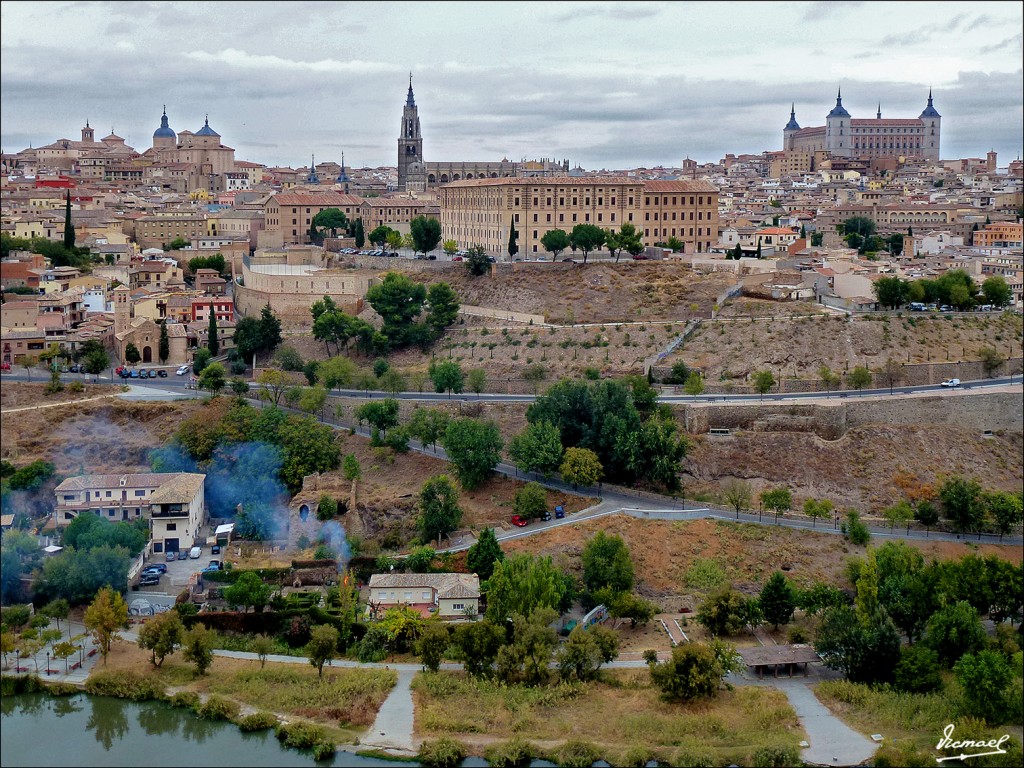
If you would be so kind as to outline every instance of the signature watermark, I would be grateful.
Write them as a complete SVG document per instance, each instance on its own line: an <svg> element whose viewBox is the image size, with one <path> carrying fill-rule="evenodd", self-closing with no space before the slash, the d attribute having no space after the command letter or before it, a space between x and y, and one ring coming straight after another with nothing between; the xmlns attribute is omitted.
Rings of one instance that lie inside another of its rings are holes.
<svg viewBox="0 0 1024 768"><path fill-rule="evenodd" d="M1006 750L1002 748L1003 744L1011 738L1007 733L997 739L983 740L953 740L954 724L950 723L944 728L943 735L934 749L938 750L949 749L960 750L960 754L936 758L936 762L940 764L946 761L955 760L963 760L982 756L1006 754ZM988 750L979 752L965 753L967 749Z"/></svg>

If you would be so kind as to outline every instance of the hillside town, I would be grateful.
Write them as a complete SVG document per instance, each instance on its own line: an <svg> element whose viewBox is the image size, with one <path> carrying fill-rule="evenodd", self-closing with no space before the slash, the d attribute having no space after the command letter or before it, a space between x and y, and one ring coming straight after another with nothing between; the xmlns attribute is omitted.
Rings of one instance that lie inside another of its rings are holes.
<svg viewBox="0 0 1024 768"><path fill-rule="evenodd" d="M587 169L567 158L434 159L419 119L433 99L408 76L395 79L396 164L361 168L351 152L293 169L235 158L227 111L193 114L172 103L154 111L149 146L134 147L94 115L49 143L0 155L0 315L4 742L37 712L24 696L67 696L68 705L109 696L155 707L142 724L195 716L218 734L273 731L283 753L364 766L388 757L453 768L470 756L494 765L899 765L968 758L953 729L1015 765L1020 756L1024 315L1024 160L949 156L943 149L942 88L922 91L920 114L858 116L823 92L818 116L779 103L780 142L761 152L696 163L683 143L667 166ZM94 718L85 727L112 757L126 732Z"/></svg>

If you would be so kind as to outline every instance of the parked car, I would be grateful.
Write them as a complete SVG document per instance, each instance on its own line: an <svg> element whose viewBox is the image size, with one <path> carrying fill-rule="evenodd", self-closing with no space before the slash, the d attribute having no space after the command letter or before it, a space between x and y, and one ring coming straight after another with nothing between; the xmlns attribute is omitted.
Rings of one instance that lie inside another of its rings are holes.
<svg viewBox="0 0 1024 768"><path fill-rule="evenodd" d="M511 519L511 523L515 526L520 527L526 527L530 522L519 515L513 515Z"/></svg>
<svg viewBox="0 0 1024 768"><path fill-rule="evenodd" d="M161 577L157 574L145 574L140 578L139 585L142 586L151 586L158 585Z"/></svg>
<svg viewBox="0 0 1024 768"><path fill-rule="evenodd" d="M186 375L190 369L189 365L186 364L179 367L176 371L176 375L181 376Z"/></svg>
<svg viewBox="0 0 1024 768"><path fill-rule="evenodd" d="M562 258L562 262L567 263L576 263L576 262L573 258L569 257Z"/></svg>
<svg viewBox="0 0 1024 768"><path fill-rule="evenodd" d="M648 260L648 258L645 254L641 254L643 253L632 256L633 260Z"/></svg>
<svg viewBox="0 0 1024 768"><path fill-rule="evenodd" d="M166 370L162 369L161 369L157 371L157 375L161 378L166 378L168 375Z"/></svg>
<svg viewBox="0 0 1024 768"><path fill-rule="evenodd" d="M954 388L959 387L961 382L959 378L951 378L941 382L941 387Z"/></svg>
<svg viewBox="0 0 1024 768"><path fill-rule="evenodd" d="M390 257L398 257L400 256L399 252L393 251L387 254Z"/></svg>
<svg viewBox="0 0 1024 768"><path fill-rule="evenodd" d="M162 563L156 563L148 566L142 571L144 573L152 571L160 573L167 573L167 568L166 564Z"/></svg>
<svg viewBox="0 0 1024 768"><path fill-rule="evenodd" d="M223 567L221 562L218 560L211 560L210 562L203 570L208 572L211 571L217 571L222 570Z"/></svg>
<svg viewBox="0 0 1024 768"><path fill-rule="evenodd" d="M195 546L190 549L189 556L192 559L200 559L202 552L202 548L199 546Z"/></svg>
<svg viewBox="0 0 1024 768"><path fill-rule="evenodd" d="M132 369L129 374L129 378L140 378L140 374L139 371Z"/></svg>
<svg viewBox="0 0 1024 768"><path fill-rule="evenodd" d="M464 260L462 256L456 256L452 258L453 263L454 262L461 262Z"/></svg>
<svg viewBox="0 0 1024 768"><path fill-rule="evenodd" d="M428 261L429 260L436 260L437 258L438 257L434 254L431 254L427 256Z"/></svg>
<svg viewBox="0 0 1024 768"><path fill-rule="evenodd" d="M189 555L187 550L183 549L178 551L177 559L180 561L187 560Z"/></svg>
<svg viewBox="0 0 1024 768"><path fill-rule="evenodd" d="M952 307L948 305L943 305L939 308L941 312L949 312L954 311Z"/></svg>
<svg viewBox="0 0 1024 768"><path fill-rule="evenodd" d="M211 547L211 554L220 554L221 550L221 546L216 544Z"/></svg>
<svg viewBox="0 0 1024 768"><path fill-rule="evenodd" d="M555 507L555 515L556 519L563 519L565 516L565 512L563 506L559 505Z"/></svg>
<svg viewBox="0 0 1024 768"><path fill-rule="evenodd" d="M165 558L167 562L174 562L177 558L177 552L174 550L167 550Z"/></svg>
<svg viewBox="0 0 1024 768"><path fill-rule="evenodd" d="M542 521L549 521L553 518L552 517L551 513L545 510L541 516L540 519Z"/></svg>
<svg viewBox="0 0 1024 768"><path fill-rule="evenodd" d="M72 364L74 365L70 366L69 371L74 373L85 372L81 370L81 366L78 364Z"/></svg>

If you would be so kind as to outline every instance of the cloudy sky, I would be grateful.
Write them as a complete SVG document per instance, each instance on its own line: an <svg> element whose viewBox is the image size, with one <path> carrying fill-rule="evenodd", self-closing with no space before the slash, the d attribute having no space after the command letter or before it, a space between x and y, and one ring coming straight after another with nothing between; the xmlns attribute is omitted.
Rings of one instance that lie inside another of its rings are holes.
<svg viewBox="0 0 1024 768"><path fill-rule="evenodd" d="M781 2L437 3L3 2L0 29L0 147L7 152L78 136L87 118L102 137L112 128L138 150L148 148L165 103L172 129L198 131L205 115L240 159L293 166L345 157L349 166L394 165L400 118L411 70L428 161L558 158L589 169L679 164L687 156L705 163L733 153L779 150L792 101L801 126L822 125L841 85L844 104L854 117L873 117L880 101L884 117L918 117L931 86L943 120L942 158L980 156L995 148L1002 166L1022 152L1022 4L1018 2Z"/></svg>

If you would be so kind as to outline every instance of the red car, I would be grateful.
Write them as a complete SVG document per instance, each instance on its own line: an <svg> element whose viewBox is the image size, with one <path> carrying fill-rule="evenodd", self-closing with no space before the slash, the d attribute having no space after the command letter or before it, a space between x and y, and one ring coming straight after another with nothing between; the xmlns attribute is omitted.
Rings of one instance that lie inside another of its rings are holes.
<svg viewBox="0 0 1024 768"><path fill-rule="evenodd" d="M528 525L529 521L523 518L519 515L512 515L511 521L514 526L520 527L524 527Z"/></svg>

